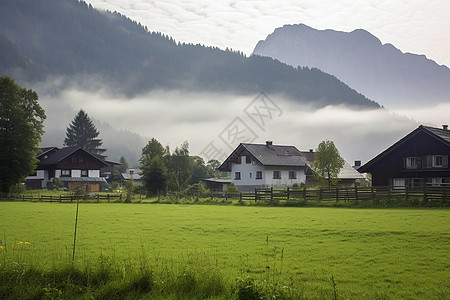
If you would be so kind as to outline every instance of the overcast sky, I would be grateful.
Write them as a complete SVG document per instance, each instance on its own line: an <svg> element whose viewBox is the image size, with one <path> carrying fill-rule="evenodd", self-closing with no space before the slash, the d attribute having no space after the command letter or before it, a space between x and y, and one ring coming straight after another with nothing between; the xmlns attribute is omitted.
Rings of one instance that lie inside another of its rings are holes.
<svg viewBox="0 0 450 300"><path fill-rule="evenodd" d="M277 28L287 24L297 24L302 23L317 29L331 29L349 32L359 28L365 29L380 39L382 43L391 43L402 51L424 55L440 64L450 65L450 9L450 0L279 0L253 1L221 0L217 1L203 0L176 0L168 1L146 0L88 0L96 9L117 11L146 26L151 31L158 31L171 36L178 41L190 43L199 43L208 46L217 46L223 49L227 47L242 51L248 55L251 54L257 42L264 39Z"/></svg>

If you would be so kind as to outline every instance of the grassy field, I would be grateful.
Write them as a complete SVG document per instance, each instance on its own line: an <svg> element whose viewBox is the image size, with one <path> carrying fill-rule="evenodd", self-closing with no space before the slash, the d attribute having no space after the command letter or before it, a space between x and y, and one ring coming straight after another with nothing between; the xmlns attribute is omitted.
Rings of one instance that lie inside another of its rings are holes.
<svg viewBox="0 0 450 300"><path fill-rule="evenodd" d="M219 278L224 286L221 291L211 298L228 299L236 283L249 281L254 285L274 285L292 292L292 298L319 299L450 299L450 209L359 209L337 208L298 208L141 204L80 204L75 265L85 269L91 262L116 267L130 265L144 266L152 270L155 282L168 269L179 278L186 278L186 270ZM0 263L4 267L13 263L39 266L38 269L51 269L62 261L71 262L76 204L62 203L0 202L0 239L3 247L0 251ZM279 298L290 298L285 295L278 294Z"/></svg>

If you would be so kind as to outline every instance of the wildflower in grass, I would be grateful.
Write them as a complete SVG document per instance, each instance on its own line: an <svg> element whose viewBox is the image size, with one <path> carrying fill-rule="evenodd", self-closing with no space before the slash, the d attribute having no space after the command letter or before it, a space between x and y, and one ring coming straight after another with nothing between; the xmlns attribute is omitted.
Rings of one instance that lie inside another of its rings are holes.
<svg viewBox="0 0 450 300"><path fill-rule="evenodd" d="M16 244L21 245L25 244L21 241L20 241Z"/></svg>
<svg viewBox="0 0 450 300"><path fill-rule="evenodd" d="M3 246L0 245L0 250L3 250Z"/></svg>
<svg viewBox="0 0 450 300"><path fill-rule="evenodd" d="M23 243L26 245L32 245L30 244L32 243L28 242Z"/></svg>

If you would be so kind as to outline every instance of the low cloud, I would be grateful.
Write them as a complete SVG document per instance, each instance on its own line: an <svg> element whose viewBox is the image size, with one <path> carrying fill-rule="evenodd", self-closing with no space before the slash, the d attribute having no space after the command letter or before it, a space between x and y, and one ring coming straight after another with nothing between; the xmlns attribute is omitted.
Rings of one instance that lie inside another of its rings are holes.
<svg viewBox="0 0 450 300"><path fill-rule="evenodd" d="M251 142L260 143L271 140L276 144L294 145L301 150L315 149L321 141L326 139L334 141L344 158L351 163L355 160L367 161L372 158L418 126L418 122L398 114L383 109L373 110L354 110L341 106L328 106L317 110L307 105L280 98L276 95L269 95L269 99L278 107L279 111L273 111L271 117L265 116L263 126L258 123L261 119L248 113L249 106L255 105L256 94L247 96L226 94L200 93L189 93L178 91L158 91L130 99L120 96L110 94L104 89L97 92L83 91L72 87L55 94L39 93L40 102L47 114L43 146L53 145L62 146L66 128L73 119L76 113L82 108L95 120L105 147L109 148L108 153L115 153L111 159L118 160L122 154L114 147L125 147L128 156L134 156L130 160L137 161L142 148L149 139L153 137L173 149L185 141L189 142L191 155L202 155L206 160L205 148L212 143L223 155L228 156L237 145L248 140L236 138L227 139L233 125L239 123L251 132ZM130 133L135 138L129 138Z"/></svg>

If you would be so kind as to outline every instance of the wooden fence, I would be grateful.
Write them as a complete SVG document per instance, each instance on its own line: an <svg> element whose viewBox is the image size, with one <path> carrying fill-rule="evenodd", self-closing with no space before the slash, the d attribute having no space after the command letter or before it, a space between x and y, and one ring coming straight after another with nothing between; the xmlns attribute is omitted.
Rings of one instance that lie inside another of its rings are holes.
<svg viewBox="0 0 450 300"><path fill-rule="evenodd" d="M450 205L450 187L437 187L427 186L420 189L397 189L390 186L385 186L381 187L364 187L344 188L336 187L332 188L310 189L289 188L283 189L256 189L252 192L248 193L215 193L211 194L211 198L237 198L241 201L262 201L271 202L283 200L292 202L299 201L305 202L310 201L319 201L352 202L369 201L378 202L383 201L388 203L402 201L419 204Z"/></svg>
<svg viewBox="0 0 450 300"><path fill-rule="evenodd" d="M388 186L382 187L365 187L343 188L336 187L332 188L310 189L291 188L281 189L256 189L251 193L229 192L212 193L209 195L213 200L214 198L237 199L240 201L263 201L269 203L274 203L280 201L286 201L293 204L298 203L306 203L309 201L316 201L352 202L357 203L364 201L382 202L386 204L404 201L405 202L420 205L443 206L450 206L450 186L438 187L426 186L420 189L398 189ZM116 200L122 201L122 194L95 194L79 196L75 195L61 195L57 196L41 195L37 196L17 194L0 194L0 199L4 199L24 201L55 202L73 202L79 200L85 201L108 202Z"/></svg>
<svg viewBox="0 0 450 300"><path fill-rule="evenodd" d="M39 196L16 194L0 194L0 199L7 199L23 201L27 201L50 202L72 202L82 200L82 201L95 200L98 202L106 200L108 203L113 200L122 200L122 194L105 194L107 195L102 194L82 195L37 195Z"/></svg>

